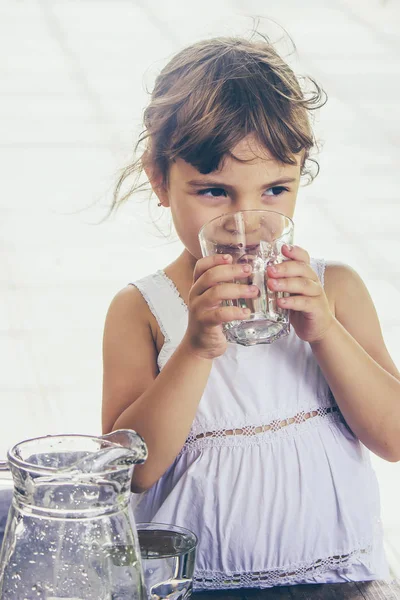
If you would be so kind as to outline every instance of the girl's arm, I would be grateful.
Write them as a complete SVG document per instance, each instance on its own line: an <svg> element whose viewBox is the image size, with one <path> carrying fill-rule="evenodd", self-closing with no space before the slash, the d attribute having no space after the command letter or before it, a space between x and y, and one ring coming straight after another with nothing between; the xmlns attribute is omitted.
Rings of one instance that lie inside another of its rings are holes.
<svg viewBox="0 0 400 600"><path fill-rule="evenodd" d="M329 265L326 272L324 288L311 265L309 254L300 246L282 246L282 252L289 260L268 267L268 288L286 292L286 296L278 299L278 305L291 310L291 324L300 338L309 343L346 421L357 437L370 449L381 457L394 462L400 460L400 375L386 349L375 309L367 290L360 277L346 265Z"/></svg>
<svg viewBox="0 0 400 600"><path fill-rule="evenodd" d="M173 462L186 440L211 369L212 361L195 355L182 343L158 375L157 352L150 324L151 314L139 291L132 286L123 290L114 298L107 315L104 333L103 350L103 407L102 412L103 432L127 428L134 429L145 439L149 452L146 463L135 468L132 483L132 491L138 493L150 488Z"/></svg>
<svg viewBox="0 0 400 600"><path fill-rule="evenodd" d="M394 462L400 460L400 374L386 349L376 311L370 296L364 284L356 272L344 265L331 265L326 268L325 289L327 297L334 300L335 318L323 338L310 344L313 352L330 387L337 403L348 425L365 446L384 459Z"/></svg>
<svg viewBox="0 0 400 600"><path fill-rule="evenodd" d="M194 282L189 294L188 306L189 310L188 328L182 341L159 374L157 366L156 328L155 320L138 290L132 287L122 290L112 302L106 318L103 347L103 432L124 428L134 429L143 437L148 447L149 455L146 463L135 468L132 483L133 492L141 492L152 486L173 462L186 441L212 367L212 359L225 353L227 342L222 330L222 323L247 317L246 311L234 306L221 306L222 301L254 296L258 293L249 285L231 282L241 278L246 281L248 265L234 265L230 255L216 255L198 260L194 272Z"/></svg>

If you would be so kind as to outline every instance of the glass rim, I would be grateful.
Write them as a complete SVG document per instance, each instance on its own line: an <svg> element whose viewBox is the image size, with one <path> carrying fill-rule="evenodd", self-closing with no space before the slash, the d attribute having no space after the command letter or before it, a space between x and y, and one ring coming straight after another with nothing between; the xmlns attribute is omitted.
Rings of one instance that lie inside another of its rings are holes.
<svg viewBox="0 0 400 600"><path fill-rule="evenodd" d="M34 442L40 442L44 440L68 439L75 438L98 441L111 447L120 445L113 442L111 442L99 436L84 434L69 434L52 434L25 439L12 446L7 453L8 464L37 474L42 474L56 473L63 470L67 470L71 467L63 467L59 468L39 465L25 460L17 455L17 452L19 448L26 444ZM120 468L106 469L95 473L98 475L108 474L108 473L127 469L127 466L121 466ZM94 474L88 473L89 476Z"/></svg>
<svg viewBox="0 0 400 600"><path fill-rule="evenodd" d="M241 214L254 213L271 213L279 215L283 217L289 221L291 225L292 229L294 229L294 221L289 217L280 212L266 209L247 209L243 210L225 213L213 218L202 226L199 231L198 235L199 239L203 237L203 233L205 229L216 221L225 217L230 216Z"/></svg>
<svg viewBox="0 0 400 600"><path fill-rule="evenodd" d="M189 552L196 548L198 544L198 536L192 531L188 529L174 524L154 522L137 522L136 525L137 532L141 531L152 530L159 530L167 532L169 531L189 535L192 543L191 547L184 552L185 553ZM169 555L174 556L180 554L178 553Z"/></svg>

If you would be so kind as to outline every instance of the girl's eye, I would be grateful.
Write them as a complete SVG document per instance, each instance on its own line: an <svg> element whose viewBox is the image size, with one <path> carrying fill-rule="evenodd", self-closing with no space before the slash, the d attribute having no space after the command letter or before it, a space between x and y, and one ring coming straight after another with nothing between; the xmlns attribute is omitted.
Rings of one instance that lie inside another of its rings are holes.
<svg viewBox="0 0 400 600"><path fill-rule="evenodd" d="M218 188L214 187L212 188L208 188L197 191L198 195L215 198L223 197L227 197L227 192L222 188ZM265 195L269 196L274 197L281 195L284 191L289 191L287 187L281 186L275 186L265 191Z"/></svg>
<svg viewBox="0 0 400 600"><path fill-rule="evenodd" d="M288 188L287 188L283 186L276 186L271 188L266 191L266 195L273 196L278 196L282 194L283 192L288 191Z"/></svg>
<svg viewBox="0 0 400 600"><path fill-rule="evenodd" d="M199 190L198 193L200 195L210 197L217 197L226 196L226 191L222 188L209 188L207 189Z"/></svg>

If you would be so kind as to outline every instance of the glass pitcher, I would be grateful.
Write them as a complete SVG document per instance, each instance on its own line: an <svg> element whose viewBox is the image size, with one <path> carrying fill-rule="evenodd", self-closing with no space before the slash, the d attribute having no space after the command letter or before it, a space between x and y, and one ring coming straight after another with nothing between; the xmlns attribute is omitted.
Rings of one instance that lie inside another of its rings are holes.
<svg viewBox="0 0 400 600"><path fill-rule="evenodd" d="M8 518L0 559L0 600L141 600L146 597L136 528L130 504L130 485L134 465L143 463L147 456L146 445L139 435L129 430L120 430L98 438L80 435L55 435L24 441L13 447L8 454L8 462L14 481L14 495Z"/></svg>

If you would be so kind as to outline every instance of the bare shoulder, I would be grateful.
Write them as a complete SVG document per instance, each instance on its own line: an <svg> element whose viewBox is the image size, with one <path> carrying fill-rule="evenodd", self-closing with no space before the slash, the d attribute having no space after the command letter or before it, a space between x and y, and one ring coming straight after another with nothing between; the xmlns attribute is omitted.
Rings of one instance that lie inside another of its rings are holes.
<svg viewBox="0 0 400 600"><path fill-rule="evenodd" d="M128 312L129 315L133 309L134 309L144 316L145 312L144 307L145 303L144 299L138 289L133 285L128 285L117 292L111 302L108 313L118 314Z"/></svg>
<svg viewBox="0 0 400 600"><path fill-rule="evenodd" d="M151 314L143 297L139 290L133 285L128 285L120 290L114 297L111 302L107 316L111 315L113 317L133 317L140 320L148 320L149 314Z"/></svg>
<svg viewBox="0 0 400 600"><path fill-rule="evenodd" d="M156 320L143 296L136 286L132 285L127 285L116 294L111 303L108 311L106 323L110 320L122 320L125 324L130 321L134 322L136 327L149 329L157 346L164 341L160 339L160 331Z"/></svg>
<svg viewBox="0 0 400 600"><path fill-rule="evenodd" d="M379 320L372 298L362 278L353 268L346 264L338 262L327 262L325 273L325 283L324 288L332 310L336 318L374 360L398 379L400 375L385 345Z"/></svg>
<svg viewBox="0 0 400 600"><path fill-rule="evenodd" d="M118 292L111 302L105 321L103 341L103 394L102 417L104 431L110 431L121 413L145 391L158 374L157 361L158 352L155 337L153 317L143 297L137 288L130 285Z"/></svg>
<svg viewBox="0 0 400 600"><path fill-rule="evenodd" d="M340 307L344 292L346 297L350 294L354 294L362 290L368 294L367 289L361 277L353 268L346 264L339 262L327 261L325 270L324 285L325 292L332 305L335 307L335 316L337 316L336 312Z"/></svg>

